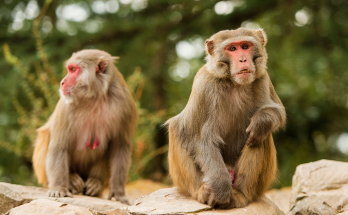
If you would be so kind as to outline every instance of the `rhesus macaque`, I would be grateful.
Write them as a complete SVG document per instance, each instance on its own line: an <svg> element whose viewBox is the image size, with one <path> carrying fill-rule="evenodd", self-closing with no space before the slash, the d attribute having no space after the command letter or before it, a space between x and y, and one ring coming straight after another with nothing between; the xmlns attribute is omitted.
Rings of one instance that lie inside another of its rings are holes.
<svg viewBox="0 0 348 215"><path fill-rule="evenodd" d="M116 58L103 51L97 50L83 50L73 54L66 64L68 73L61 82L60 91L61 97L53 113L46 124L39 129L33 156L33 166L39 182L49 187L48 196L53 197L71 196L71 194L83 193L92 196L99 196L105 187L109 185L110 193L108 199L114 198L124 203L128 203L124 190L131 159L131 138L137 124L137 110L133 99L122 75L117 69L113 62Z"/></svg>
<svg viewBox="0 0 348 215"><path fill-rule="evenodd" d="M256 200L267 190L276 177L277 167L276 151L272 137L272 132L286 125L286 115L285 110L273 87L266 69L267 54L265 47L267 40L266 35L262 29L254 30L240 28L235 30L226 30L216 33L206 41L207 62L196 74L188 104L180 114L172 118L166 123L169 128L169 152L168 157L171 176L180 193L189 196L201 202L220 208L226 208L243 207Z"/></svg>

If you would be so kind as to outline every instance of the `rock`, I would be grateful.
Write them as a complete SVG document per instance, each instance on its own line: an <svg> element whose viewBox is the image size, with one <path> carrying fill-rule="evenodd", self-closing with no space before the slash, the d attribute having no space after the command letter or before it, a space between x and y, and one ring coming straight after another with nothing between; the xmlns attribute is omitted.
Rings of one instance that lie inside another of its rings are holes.
<svg viewBox="0 0 348 215"><path fill-rule="evenodd" d="M147 179L139 179L126 184L125 191L127 197L131 205L134 203L135 199L139 198L143 196L148 195L157 190L170 187L171 186L167 185ZM102 194L101 198L106 199L109 195L109 189L105 189Z"/></svg>
<svg viewBox="0 0 348 215"><path fill-rule="evenodd" d="M142 197L136 200L134 205L128 208L130 214L136 215L145 214L153 215L158 214L164 215L169 214L193 214L191 213L202 215L214 214L247 215L253 214L264 215L283 215L284 213L272 202L266 197L262 197L259 201L251 203L251 204L244 208L225 210L214 210L209 206L183 196L178 193L176 188L167 188L156 191L148 196Z"/></svg>
<svg viewBox="0 0 348 215"><path fill-rule="evenodd" d="M345 211L348 211L348 163L328 160L322 160L318 161L305 164L299 165L296 169L295 175L293 177L293 181L289 215L314 214L325 214L329 215L334 214L341 214Z"/></svg>
<svg viewBox="0 0 348 215"><path fill-rule="evenodd" d="M286 188L278 189L274 189L269 191L264 195L268 198L278 206L280 210L281 210L286 214L289 212L290 206L291 191L291 187L284 187Z"/></svg>
<svg viewBox="0 0 348 215"><path fill-rule="evenodd" d="M11 209L6 215L45 215L49 214L52 215L73 215L77 214L92 215L106 215L105 213L101 213L84 207L76 206L45 199L38 199L26 204L24 204L18 207Z"/></svg>
<svg viewBox="0 0 348 215"><path fill-rule="evenodd" d="M170 186L157 182L151 180L139 179L139 180L131 182L126 185L125 191L130 203L133 204L135 200L136 199L141 197L142 196L148 195L160 189L167 188L171 187Z"/></svg>
<svg viewBox="0 0 348 215"><path fill-rule="evenodd" d="M124 209L129 206L119 202L107 200L99 198L80 195L74 195L73 197L55 198L51 197L47 197L47 189L36 187L9 184L0 182L0 214L4 213L13 208L23 204L31 202L32 200L41 199L46 199L51 200L62 203L85 207L99 212L104 211L120 209Z"/></svg>

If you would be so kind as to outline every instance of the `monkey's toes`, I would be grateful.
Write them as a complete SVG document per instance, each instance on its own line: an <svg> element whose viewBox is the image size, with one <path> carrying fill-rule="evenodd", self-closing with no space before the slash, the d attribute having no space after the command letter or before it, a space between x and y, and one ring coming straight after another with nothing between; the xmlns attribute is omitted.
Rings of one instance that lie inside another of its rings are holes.
<svg viewBox="0 0 348 215"><path fill-rule="evenodd" d="M124 204L130 205L130 204L127 197L124 195L124 191L122 190L116 190L110 189L110 194L109 192L108 200L111 200L113 196L117 202L118 201Z"/></svg>
<svg viewBox="0 0 348 215"><path fill-rule="evenodd" d="M90 177L86 182L86 188L85 195L94 196L98 195L102 190L103 186L102 187L102 182L98 179Z"/></svg>
<svg viewBox="0 0 348 215"><path fill-rule="evenodd" d="M115 196L115 199L120 202L124 204L130 205L130 204L127 197L125 196Z"/></svg>
<svg viewBox="0 0 348 215"><path fill-rule="evenodd" d="M67 190L69 189L59 187L58 188L54 188L50 189L49 190L47 194L50 197L69 197L73 195Z"/></svg>
<svg viewBox="0 0 348 215"><path fill-rule="evenodd" d="M74 194L83 193L85 185L84 181L82 179L78 174L74 173L73 173L69 175L69 182L70 180L69 190Z"/></svg>

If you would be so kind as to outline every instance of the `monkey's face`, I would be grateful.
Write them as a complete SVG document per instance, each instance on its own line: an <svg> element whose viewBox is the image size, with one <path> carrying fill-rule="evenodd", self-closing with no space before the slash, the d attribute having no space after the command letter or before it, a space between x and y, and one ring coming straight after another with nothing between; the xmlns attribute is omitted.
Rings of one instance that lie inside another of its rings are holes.
<svg viewBox="0 0 348 215"><path fill-rule="evenodd" d="M109 69L109 63L112 62L112 57L107 55L103 52L98 50L84 50L73 54L73 56L67 61L66 66L69 73L62 79L60 87L60 95L69 103L73 101L78 101L88 99L96 99L101 97L106 94L108 89L111 78L112 73Z"/></svg>
<svg viewBox="0 0 348 215"><path fill-rule="evenodd" d="M254 46L251 42L241 40L243 41L237 41L232 43L225 47L225 51L229 57L230 59L230 69L231 75L234 81L239 84L247 84L253 82L255 79L255 74L256 70L255 65L253 61L253 52Z"/></svg>
<svg viewBox="0 0 348 215"><path fill-rule="evenodd" d="M81 69L79 65L77 64L69 64L67 67L68 73L62 80L60 84L60 93L65 96L69 96L74 88L74 87L76 84L77 80L81 73Z"/></svg>
<svg viewBox="0 0 348 215"><path fill-rule="evenodd" d="M256 30L241 28L235 30L226 30L218 32L206 41L207 63L207 68L210 73L216 77L221 78L229 78L235 83L240 85L249 84L266 72L266 65L267 55L264 47L267 41L266 35L262 29Z"/></svg>

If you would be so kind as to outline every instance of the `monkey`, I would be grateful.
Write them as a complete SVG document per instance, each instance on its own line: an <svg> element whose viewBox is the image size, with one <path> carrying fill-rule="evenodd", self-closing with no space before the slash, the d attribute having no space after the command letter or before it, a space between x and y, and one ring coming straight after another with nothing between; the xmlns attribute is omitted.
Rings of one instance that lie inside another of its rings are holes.
<svg viewBox="0 0 348 215"><path fill-rule="evenodd" d="M123 77L114 64L116 58L101 50L85 49L72 54L71 58L66 62L67 74L60 83L60 98L53 112L45 125L39 128L32 159L34 170L39 182L49 187L48 196L53 197L64 197L80 193L91 196L100 196L104 188L108 186L110 191L108 199L114 198L123 203L129 204L125 194L125 186L131 159L131 139L137 125L138 116L136 106L125 81Z"/></svg>
<svg viewBox="0 0 348 215"><path fill-rule="evenodd" d="M238 208L246 206L264 194L276 178L277 168L276 150L272 136L272 132L285 127L286 121L285 108L276 93L267 71L267 55L265 46L267 42L267 38L263 29L253 29L240 28L233 30L224 30L212 35L205 43L206 57L206 64L195 74L191 93L187 104L181 113L168 120L164 125L168 127L169 139L169 148L168 152L169 172L178 192L201 202L217 208Z"/></svg>

